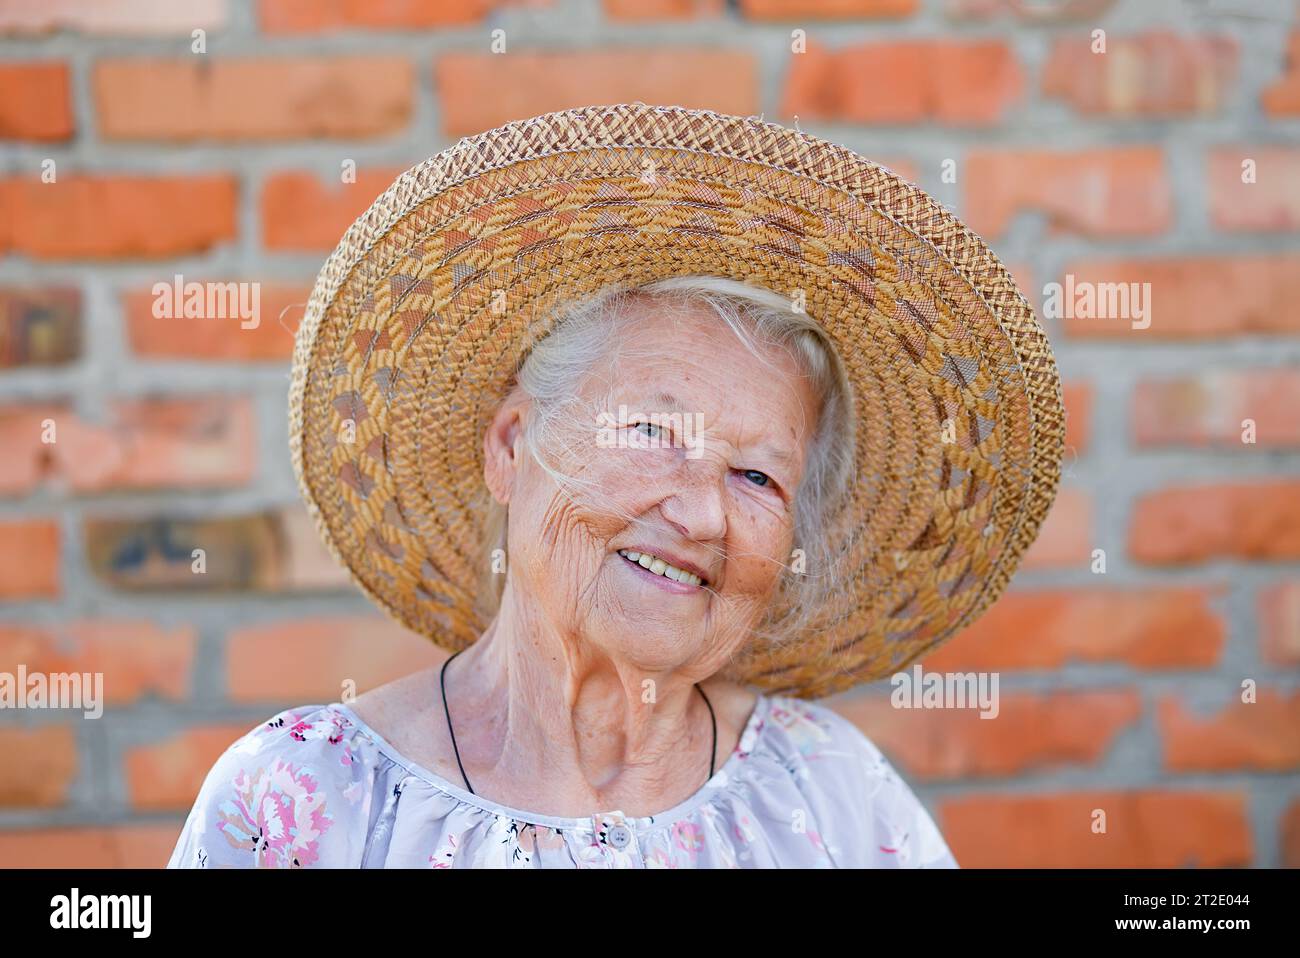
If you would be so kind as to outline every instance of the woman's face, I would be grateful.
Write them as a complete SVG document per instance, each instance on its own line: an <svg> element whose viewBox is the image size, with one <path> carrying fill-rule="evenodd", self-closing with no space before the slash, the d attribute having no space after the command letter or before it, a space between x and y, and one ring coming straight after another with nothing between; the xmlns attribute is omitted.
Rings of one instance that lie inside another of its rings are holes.
<svg viewBox="0 0 1300 958"><path fill-rule="evenodd" d="M487 481L498 499L509 502L508 589L564 634L573 634L618 662L646 672L676 671L696 681L716 672L745 641L767 607L793 547L793 499L805 465L805 447L816 427L816 399L794 360L786 351L760 345L761 362L707 306L669 307L645 296L630 301L615 345L594 367L580 387L575 421L563 422L542 446L544 456L575 482L563 488L525 452L517 431L531 411L522 397L503 407L485 441ZM653 558L694 573L704 581L673 581ZM649 554L649 571L627 553Z"/></svg>

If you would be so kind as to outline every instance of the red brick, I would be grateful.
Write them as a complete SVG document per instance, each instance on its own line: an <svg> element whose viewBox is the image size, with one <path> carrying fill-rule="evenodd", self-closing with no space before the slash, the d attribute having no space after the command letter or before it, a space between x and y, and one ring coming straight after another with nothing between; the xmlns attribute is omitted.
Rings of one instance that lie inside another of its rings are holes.
<svg viewBox="0 0 1300 958"><path fill-rule="evenodd" d="M1086 34L1058 38L1053 44L1043 74L1042 89L1045 96L1063 98L1082 114L1120 116L1165 116L1218 113L1229 98L1237 73L1238 49L1235 41L1227 37L1185 35L1164 31L1129 37L1108 36L1105 53L1093 53L1091 36Z"/></svg>
<svg viewBox="0 0 1300 958"><path fill-rule="evenodd" d="M810 41L806 52L792 55L779 110L783 116L851 123L904 124L928 122L980 126L996 124L1020 98L1024 84L1022 70L1011 49L1004 42L991 40L969 41L903 40L827 49Z"/></svg>
<svg viewBox="0 0 1300 958"><path fill-rule="evenodd" d="M1300 691L1289 695L1261 688L1257 693L1257 702L1246 703L1236 698L1225 708L1212 715L1204 717L1191 713L1177 697L1165 696L1159 702L1157 719L1166 770L1175 772L1256 770L1265 771L1284 771L1300 766Z"/></svg>
<svg viewBox="0 0 1300 958"><path fill-rule="evenodd" d="M1268 115L1276 117L1288 117L1300 115L1300 30L1293 30L1289 35L1287 55L1285 69L1277 81L1263 90L1261 94L1261 104Z"/></svg>
<svg viewBox="0 0 1300 958"><path fill-rule="evenodd" d="M256 439L252 400L238 397L120 399L111 404L105 422L86 421L66 405L0 406L0 442L8 451L0 465L0 494L27 495L46 482L81 493L113 490L176 487L198 488L248 485L255 473ZM53 443L42 442L47 419L55 430Z"/></svg>
<svg viewBox="0 0 1300 958"><path fill-rule="evenodd" d="M1216 558L1275 560L1300 558L1300 480L1278 480L1199 485L1164 489L1140 497L1135 504L1129 531L1129 553L1136 561L1151 564L1189 564Z"/></svg>
<svg viewBox="0 0 1300 958"><path fill-rule="evenodd" d="M76 727L70 724L43 724L34 728L0 726L0 754L6 758L0 768L0 809L37 808L55 808L67 804L71 788L78 772Z"/></svg>
<svg viewBox="0 0 1300 958"><path fill-rule="evenodd" d="M100 135L108 139L184 141L201 140L273 140L378 136L403 130L411 117L415 77L411 62L395 57L347 57L319 58L281 56L258 59L112 60L97 62L93 77Z"/></svg>
<svg viewBox="0 0 1300 958"><path fill-rule="evenodd" d="M239 318L160 318L153 315L154 294L149 290L132 290L123 295L123 305L130 348L135 355L151 359L192 359L218 361L286 361L292 357L295 332L304 315L311 290L307 287L280 286L260 283L260 320L255 327L245 328Z"/></svg>
<svg viewBox="0 0 1300 958"><path fill-rule="evenodd" d="M227 0L187 0L183 5L170 0L114 0L110 4L100 0L57 0L57 2L25 2L0 5L0 33L42 33L60 30L76 31L91 34L132 35L182 35L189 37L194 29L214 30L226 23Z"/></svg>
<svg viewBox="0 0 1300 958"><path fill-rule="evenodd" d="M1019 669L1056 670L1070 662L1123 663L1142 669L1207 668L1217 665L1225 638L1225 624L1209 603L1222 591L1196 587L1172 588L1050 590L1006 593L960 634L921 661L927 671L964 671L984 669Z"/></svg>
<svg viewBox="0 0 1300 958"><path fill-rule="evenodd" d="M1131 792L1081 792L1043 795L994 795L953 798L940 803L939 816L945 837L959 864L966 868L1110 868L1243 867L1251 864L1252 848L1246 796L1243 792L1169 791L1150 790ZM1105 833L1093 833L1095 809L1105 812Z"/></svg>
<svg viewBox="0 0 1300 958"><path fill-rule="evenodd" d="M0 868L161 868L165 866L181 834L184 816L178 816L175 821L137 825L119 825L103 827L49 827L26 830L0 830Z"/></svg>
<svg viewBox="0 0 1300 958"><path fill-rule="evenodd" d="M24 662L28 670L49 673L78 672L102 673L104 703L108 708L133 704L153 695L177 702L188 700L197 639L194 628L187 626L165 628L146 621L85 619L54 626L13 623L0 624L0 671L15 672L18 664Z"/></svg>
<svg viewBox="0 0 1300 958"><path fill-rule="evenodd" d="M1295 800L1289 805L1280 824L1281 841L1282 845L1281 853L1282 867L1289 868L1300 868L1300 800Z"/></svg>
<svg viewBox="0 0 1300 958"><path fill-rule="evenodd" d="M634 21L676 19L696 19L715 18L724 14L726 9L726 0L602 0L602 7L605 17L612 21Z"/></svg>
<svg viewBox="0 0 1300 958"><path fill-rule="evenodd" d="M910 16L919 9L919 0L739 0L741 13L748 19L761 20L848 19L869 18L900 18Z"/></svg>
<svg viewBox="0 0 1300 958"><path fill-rule="evenodd" d="M82 303L80 289L70 287L22 288L0 288L0 368L58 365L68 363L80 357L82 349Z"/></svg>
<svg viewBox="0 0 1300 958"><path fill-rule="evenodd" d="M44 184L34 178L0 180L0 246L39 259L169 257L208 251L221 242L235 239L237 188L234 178L220 175L162 177L97 175L60 178L56 183Z"/></svg>
<svg viewBox="0 0 1300 958"><path fill-rule="evenodd" d="M1091 236L1150 236L1166 231L1172 223L1172 196L1161 150L1154 146L1104 147L1074 152L1050 150L974 149L968 155L962 176L964 219L973 230L987 238L1002 235L1018 212L1038 212L1047 215L1051 236L1067 232Z"/></svg>
<svg viewBox="0 0 1300 958"><path fill-rule="evenodd" d="M155 744L137 746L127 749L123 758L123 768L131 808L141 811L174 810L184 811L192 806L207 774L215 762L229 746L254 726L257 722L237 722L185 729Z"/></svg>
<svg viewBox="0 0 1300 958"><path fill-rule="evenodd" d="M72 114L68 66L61 62L23 62L0 65L0 139L12 139L42 141L60 141L69 139L73 135L74 126Z"/></svg>
<svg viewBox="0 0 1300 958"><path fill-rule="evenodd" d="M1264 661L1273 665L1290 666L1300 665L1300 579L1281 581L1260 591L1258 599L1260 654Z"/></svg>
<svg viewBox="0 0 1300 958"><path fill-rule="evenodd" d="M1006 776L1066 765L1097 765L1119 736L1136 723L1141 711L1140 698L1134 690L1036 693L1019 692L999 693L997 717L985 720L977 708L919 709L896 708L886 696L850 699L835 710L857 724L891 759L901 763L909 775L927 779L957 779L978 776Z"/></svg>
<svg viewBox="0 0 1300 958"><path fill-rule="evenodd" d="M383 30L422 29L458 26L482 22L493 7L501 5L491 0L260 0L258 7L259 24L263 32L269 34L312 34L350 29L379 29Z"/></svg>
<svg viewBox="0 0 1300 958"><path fill-rule="evenodd" d="M263 244L267 250L329 253L337 246L348 228L405 170L400 167L356 171L355 183L345 183L338 179L329 183L305 172L285 172L268 177L263 186L260 200Z"/></svg>
<svg viewBox="0 0 1300 958"><path fill-rule="evenodd" d="M1248 370L1206 372L1196 377L1143 381L1137 384L1131 408L1134 439L1139 446L1179 445L1220 446L1246 451L1256 447L1242 442L1243 421L1250 418L1255 424L1255 444L1263 448L1300 446L1300 372L1289 368L1257 368Z"/></svg>
<svg viewBox="0 0 1300 958"><path fill-rule="evenodd" d="M467 135L493 128L507 122L551 111L595 104L641 101L710 109L740 116L758 115L758 63L751 52L721 48L627 47L607 50L517 51L504 56L487 53L444 53L434 63L435 86L441 110L443 132L451 136ZM491 89L490 98L481 93Z"/></svg>
<svg viewBox="0 0 1300 958"><path fill-rule="evenodd" d="M403 628L384 616L331 617L274 622L240 629L228 636L226 662L226 684L231 701L285 707L313 702L337 701L344 693L344 681L352 681L356 694L441 661L445 656L431 642Z"/></svg>
<svg viewBox="0 0 1300 958"><path fill-rule="evenodd" d="M59 596L61 590L59 526L57 522L37 519L0 522L0 599L50 598Z"/></svg>
<svg viewBox="0 0 1300 958"><path fill-rule="evenodd" d="M1092 550L1096 546L1091 532L1092 518L1092 505L1090 496L1085 490L1074 488L1059 489L1056 499L1035 540L1023 557L1021 567L1027 569L1061 567L1088 568Z"/></svg>
<svg viewBox="0 0 1300 958"><path fill-rule="evenodd" d="M1300 189L1295 188L1300 179L1300 149L1260 145L1217 148L1210 152L1207 159L1210 212L1214 227L1220 230L1265 232L1300 230ZM1254 182L1243 182L1243 162L1248 159L1254 160Z"/></svg>
<svg viewBox="0 0 1300 958"><path fill-rule="evenodd" d="M1063 384L1063 399L1067 414L1065 442L1067 451L1073 448L1075 455L1082 455L1089 444L1092 430L1092 411L1094 392L1092 385L1083 381Z"/></svg>
<svg viewBox="0 0 1300 958"><path fill-rule="evenodd" d="M1300 312L1293 307L1300 298L1300 255L1281 254L1249 256L1227 255L1149 259L1099 259L1070 263L1064 272L1074 275L1075 283L1150 283L1150 327L1134 329L1129 319L1064 317L1064 328L1069 336L1147 339L1185 339L1235 336L1250 333L1275 334L1300 334Z"/></svg>
<svg viewBox="0 0 1300 958"><path fill-rule="evenodd" d="M164 517L112 518L86 517L82 526L86 562L93 574L109 587L125 591L184 591L221 594L230 592L275 594L346 589L350 582L345 571L330 555L316 533L310 516L299 505L283 510L237 515L194 518ZM194 572L193 550L201 548L205 552L206 572Z"/></svg>

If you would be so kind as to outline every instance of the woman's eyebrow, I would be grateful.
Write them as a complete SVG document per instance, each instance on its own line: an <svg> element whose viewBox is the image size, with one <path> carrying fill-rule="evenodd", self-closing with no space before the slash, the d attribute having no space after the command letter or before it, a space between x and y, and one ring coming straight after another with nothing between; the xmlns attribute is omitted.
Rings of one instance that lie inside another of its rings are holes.
<svg viewBox="0 0 1300 958"><path fill-rule="evenodd" d="M766 442L754 447L756 451L770 456L785 465L792 464L796 455L787 447L769 442ZM684 410L683 404L672 394L666 391L660 390L651 396L652 403L664 410Z"/></svg>

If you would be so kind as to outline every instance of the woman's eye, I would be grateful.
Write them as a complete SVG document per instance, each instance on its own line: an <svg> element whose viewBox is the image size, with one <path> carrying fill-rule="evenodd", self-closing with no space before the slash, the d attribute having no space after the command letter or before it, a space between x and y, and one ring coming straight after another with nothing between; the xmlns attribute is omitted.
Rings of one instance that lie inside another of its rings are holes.
<svg viewBox="0 0 1300 958"><path fill-rule="evenodd" d="M662 431L662 427L656 424L648 422L639 422L634 424L632 428L640 431L649 438L659 438ZM646 430L654 430L652 432Z"/></svg>
<svg viewBox="0 0 1300 958"><path fill-rule="evenodd" d="M760 486L767 486L771 480L766 474L756 470L744 470L743 474L751 481Z"/></svg>

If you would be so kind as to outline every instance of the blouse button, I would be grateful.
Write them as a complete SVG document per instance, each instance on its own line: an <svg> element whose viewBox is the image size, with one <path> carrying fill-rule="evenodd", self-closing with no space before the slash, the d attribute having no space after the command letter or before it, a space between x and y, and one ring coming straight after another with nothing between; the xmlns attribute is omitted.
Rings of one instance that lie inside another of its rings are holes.
<svg viewBox="0 0 1300 958"><path fill-rule="evenodd" d="M624 848L630 843L632 836L630 830L624 825L620 824L616 824L609 829L607 836L609 843L614 847L620 850Z"/></svg>

